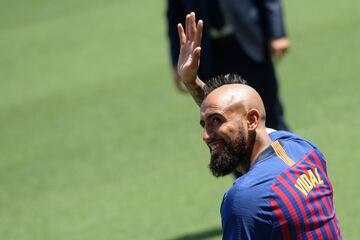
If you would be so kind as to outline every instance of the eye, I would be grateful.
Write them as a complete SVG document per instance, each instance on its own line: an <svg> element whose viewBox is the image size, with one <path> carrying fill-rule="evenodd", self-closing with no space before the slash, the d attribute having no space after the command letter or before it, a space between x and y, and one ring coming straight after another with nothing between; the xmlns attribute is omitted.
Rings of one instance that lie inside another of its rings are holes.
<svg viewBox="0 0 360 240"><path fill-rule="evenodd" d="M213 124L218 125L222 123L222 120L218 117L214 117L212 120Z"/></svg>

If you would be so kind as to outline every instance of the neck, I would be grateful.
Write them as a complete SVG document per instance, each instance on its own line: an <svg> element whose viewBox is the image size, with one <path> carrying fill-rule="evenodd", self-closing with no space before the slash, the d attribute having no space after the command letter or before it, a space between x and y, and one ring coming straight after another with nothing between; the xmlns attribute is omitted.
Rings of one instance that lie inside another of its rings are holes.
<svg viewBox="0 0 360 240"><path fill-rule="evenodd" d="M250 160L251 161L247 161L247 164L243 162L243 163L238 166L236 170L243 174L244 174L249 171L249 170L253 165L258 157L271 143L272 142L268 134L265 129L263 130L257 130L255 139L251 152L251 154L249 154Z"/></svg>
<svg viewBox="0 0 360 240"><path fill-rule="evenodd" d="M257 158L272 142L272 141L269 136L265 129L263 131L261 128L261 130L257 132L257 134L255 142L252 153L250 159L250 167L254 164Z"/></svg>

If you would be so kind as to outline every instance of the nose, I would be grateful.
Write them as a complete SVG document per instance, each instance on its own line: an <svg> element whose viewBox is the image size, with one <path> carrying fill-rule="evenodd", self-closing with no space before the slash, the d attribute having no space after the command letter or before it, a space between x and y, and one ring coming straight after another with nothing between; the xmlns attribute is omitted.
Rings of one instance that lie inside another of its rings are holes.
<svg viewBox="0 0 360 240"><path fill-rule="evenodd" d="M203 134L203 140L206 144L209 140L210 138L210 135L207 129L205 128L204 127Z"/></svg>

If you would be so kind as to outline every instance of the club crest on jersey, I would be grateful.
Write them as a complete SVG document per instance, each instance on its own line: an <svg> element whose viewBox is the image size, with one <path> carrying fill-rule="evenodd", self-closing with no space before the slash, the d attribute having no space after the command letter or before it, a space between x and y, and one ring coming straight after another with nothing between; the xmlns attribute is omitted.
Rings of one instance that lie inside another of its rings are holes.
<svg viewBox="0 0 360 240"><path fill-rule="evenodd" d="M303 174L302 174L298 177L294 186L306 196L307 196L310 191L317 186L323 184L324 182L321 178L318 172L317 168L313 168L315 169L309 169Z"/></svg>

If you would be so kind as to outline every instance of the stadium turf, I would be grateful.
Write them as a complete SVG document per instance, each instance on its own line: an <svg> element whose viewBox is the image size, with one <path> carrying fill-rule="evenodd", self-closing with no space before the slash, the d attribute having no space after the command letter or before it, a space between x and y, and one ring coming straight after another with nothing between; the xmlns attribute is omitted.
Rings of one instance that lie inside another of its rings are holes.
<svg viewBox="0 0 360 240"><path fill-rule="evenodd" d="M0 239L54 240L65 239L220 239L219 206L223 193L231 183L232 178L213 179L207 169L208 150L201 141L201 130L198 123L198 109L189 96L178 95L172 86L165 23L165 1L100 1L91 0L65 1L24 0L16 1L2 0L0 6ZM295 132L310 139L321 148L328 160L328 171L334 187L337 212L345 239L357 239L360 234L360 191L358 186L360 163L359 137L360 101L358 91L360 87L358 61L360 32L358 28L360 3L354 0L336 2L308 1L285 2L287 24L293 47L288 56L277 64L288 121Z"/></svg>

